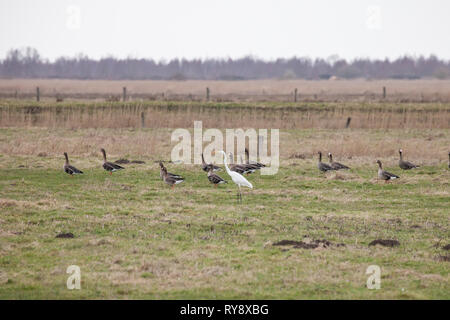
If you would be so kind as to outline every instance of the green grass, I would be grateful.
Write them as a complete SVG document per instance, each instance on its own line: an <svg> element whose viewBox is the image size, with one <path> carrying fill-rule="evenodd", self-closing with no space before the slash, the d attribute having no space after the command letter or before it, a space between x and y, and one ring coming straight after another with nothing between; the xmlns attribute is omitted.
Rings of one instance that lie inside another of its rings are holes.
<svg viewBox="0 0 450 320"><path fill-rule="evenodd" d="M72 164L85 171L85 175L71 178L63 172L61 159L2 155L0 161L0 299L102 299L106 298L197 299L450 299L449 263L437 258L449 254L441 248L449 242L449 172L445 164L423 167L415 171L403 172L397 167L387 169L401 175L400 180L390 184L376 182L376 166L362 163L347 173L318 173L314 160L283 160L278 174L271 176L249 175L255 188L244 192L242 205L236 203L236 186L231 183L214 189L199 166L168 165L170 171L185 175L186 181L172 190L159 179L158 165L149 160L145 165L128 165L124 171L109 175L101 169L98 159L78 159L72 156ZM327 239L334 244L345 243L342 247L334 246L309 250L276 246L272 243L283 239L298 240ZM374 264L381 266L382 277L380 290L367 290L365 268ZM68 290L66 268L74 264L81 268L82 290ZM399 240L401 246L393 248L367 246L371 241L378 238ZM75 234L74 239L59 239L54 237L63 231ZM221 177L230 180L225 172L220 172Z"/></svg>

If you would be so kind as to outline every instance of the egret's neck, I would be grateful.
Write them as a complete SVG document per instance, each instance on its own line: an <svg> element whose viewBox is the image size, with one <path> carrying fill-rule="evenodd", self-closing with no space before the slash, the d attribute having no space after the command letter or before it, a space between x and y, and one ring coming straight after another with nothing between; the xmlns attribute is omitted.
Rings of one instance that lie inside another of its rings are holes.
<svg viewBox="0 0 450 320"><path fill-rule="evenodd" d="M230 174L230 170L228 166L226 158L226 154L224 154L224 163L227 173Z"/></svg>

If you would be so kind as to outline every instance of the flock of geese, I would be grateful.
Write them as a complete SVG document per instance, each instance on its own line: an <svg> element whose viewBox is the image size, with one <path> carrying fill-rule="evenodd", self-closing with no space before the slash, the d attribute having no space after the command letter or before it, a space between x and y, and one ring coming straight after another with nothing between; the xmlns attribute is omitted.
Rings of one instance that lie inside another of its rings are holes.
<svg viewBox="0 0 450 320"><path fill-rule="evenodd" d="M318 152L319 156L318 169L323 172L334 170L350 169L349 167L338 162L333 161L332 154L328 152L329 164L322 162L322 154L320 151ZM375 161L379 165L378 174L378 178L387 182L391 180L397 179L401 178L397 175L383 170L382 164L380 160ZM404 170L408 170L416 168L419 168L419 166L412 163L403 159L403 150L399 148L399 167ZM448 166L450 169L450 151L449 154L449 161Z"/></svg>
<svg viewBox="0 0 450 320"><path fill-rule="evenodd" d="M242 198L241 187L253 188L253 186L243 175L252 173L266 166L262 163L250 161L248 149L245 147L246 162L241 164L233 164L233 154L229 153L230 164L228 165L227 157L225 151L219 151L223 156L224 165L227 173L235 184L238 186L237 200L242 203ZM220 184L224 184L228 182L215 173L223 169L213 164L207 164L202 153L202 170L207 172L207 178L215 187ZM347 170L351 168L338 162L333 161L332 153L328 153L329 163L322 162L322 152L319 151L318 169L322 172L337 170ZM167 184L173 188L177 184L182 183L185 179L180 175L168 172L167 169L162 162L159 162L160 168L160 178ZM106 156L106 151L102 147L101 152L103 156L103 169L107 171L110 175L115 171L124 169L125 168L113 162L108 162ZM381 161L377 159L378 169L378 178L386 182L401 178L397 175L383 170ZM65 161L63 168L66 173L72 176L78 174L84 174L82 171L69 164L68 154L64 151ZM404 170L408 170L420 167L403 159L403 152L401 148L399 151L399 167ZM450 151L449 153L448 167L450 170Z"/></svg>

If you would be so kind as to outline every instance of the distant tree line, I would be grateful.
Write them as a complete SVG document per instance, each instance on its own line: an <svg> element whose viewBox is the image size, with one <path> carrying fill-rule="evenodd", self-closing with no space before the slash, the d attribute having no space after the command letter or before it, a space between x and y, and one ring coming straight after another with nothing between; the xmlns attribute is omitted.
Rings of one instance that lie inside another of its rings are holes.
<svg viewBox="0 0 450 320"><path fill-rule="evenodd" d="M294 58L266 61L248 56L237 59L194 59L190 60L182 59L173 59L169 61L155 61L151 59L138 59L134 58L120 59L109 57L98 60L91 59L83 54L75 57L61 57L52 62L41 57L37 50L32 48L11 49L0 63L0 78L58 78L81 79L129 79L142 80L146 79L167 80L201 79L210 80L238 80L276 78L285 79L327 79L334 77L349 79L356 78L395 78L399 79L436 78L441 79L450 78L450 61L441 60L434 56L413 58L406 56L393 60L386 59L382 60L358 59L347 61L336 56L326 59Z"/></svg>

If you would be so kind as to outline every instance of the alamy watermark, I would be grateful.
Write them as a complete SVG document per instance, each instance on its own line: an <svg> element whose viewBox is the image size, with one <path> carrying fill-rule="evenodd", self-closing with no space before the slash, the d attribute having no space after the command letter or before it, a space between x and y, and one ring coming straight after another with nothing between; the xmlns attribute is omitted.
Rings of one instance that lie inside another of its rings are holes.
<svg viewBox="0 0 450 320"><path fill-rule="evenodd" d="M279 164L279 129L270 129L270 156L268 150L268 129L258 129L258 131L252 128L248 129L225 129L225 142L224 136L221 130L212 128L203 131L202 121L194 121L193 140L190 131L183 128L179 128L173 131L171 137L171 142L178 142L173 148L171 154L171 161L175 163L194 164L202 164L201 154L203 153L206 162L211 163L222 163L223 159L219 152L223 150L228 154L236 155L236 163L243 163L245 160L245 151L246 141L248 141L249 161L258 161L266 165L266 167L261 168L261 175L273 175L278 172ZM209 143L203 150L203 142L209 142ZM192 151L192 141L193 143L193 154ZM224 150L224 142L226 147Z"/></svg>
<svg viewBox="0 0 450 320"><path fill-rule="evenodd" d="M366 12L366 27L370 30L381 30L382 28L382 20L381 7L376 5L372 5L367 7Z"/></svg>
<svg viewBox="0 0 450 320"><path fill-rule="evenodd" d="M366 275L370 275L367 279L367 280L366 284L368 289L380 289L381 287L381 268L377 265L370 265L366 270Z"/></svg>
<svg viewBox="0 0 450 320"><path fill-rule="evenodd" d="M66 9L67 18L66 21L66 27L70 30L79 30L81 27L81 10L79 6L73 5L69 5Z"/></svg>
<svg viewBox="0 0 450 320"><path fill-rule="evenodd" d="M81 271L79 266L75 265L72 265L67 268L66 273L71 274L68 278L67 281L67 289L71 290L76 289L81 289Z"/></svg>

